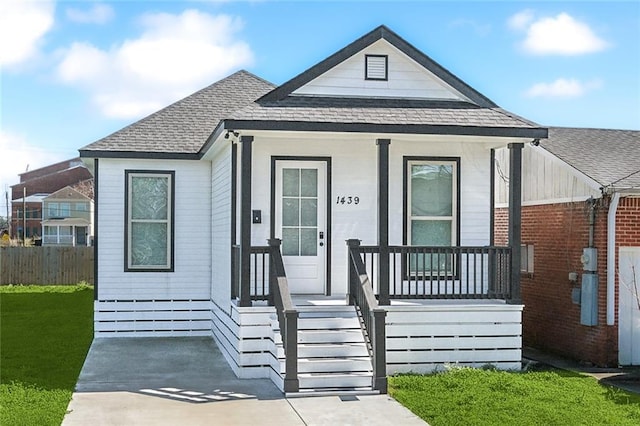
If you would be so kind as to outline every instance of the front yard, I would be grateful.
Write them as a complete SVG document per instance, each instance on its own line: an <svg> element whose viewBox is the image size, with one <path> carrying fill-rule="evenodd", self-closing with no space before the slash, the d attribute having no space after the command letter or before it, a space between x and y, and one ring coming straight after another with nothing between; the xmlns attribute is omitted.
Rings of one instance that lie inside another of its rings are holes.
<svg viewBox="0 0 640 426"><path fill-rule="evenodd" d="M521 373L465 368L453 368L447 372L426 376L402 375L389 378L390 395L433 426L455 425L640 425L640 396L599 384L595 378L562 370L534 371Z"/></svg>
<svg viewBox="0 0 640 426"><path fill-rule="evenodd" d="M4 286L0 288L0 425L59 425L64 415L92 339L93 331L93 289L89 285L73 286Z"/></svg>
<svg viewBox="0 0 640 426"><path fill-rule="evenodd" d="M587 424L640 425L640 396L601 385L593 378L560 370L538 371L518 373L460 368L453 368L447 372L426 376L403 375L390 377L390 394L432 426L447 425L498 425L507 424L530 425L580 425ZM59 425L64 415L92 338L92 288L88 286L27 286L23 287L0 287L0 425Z"/></svg>

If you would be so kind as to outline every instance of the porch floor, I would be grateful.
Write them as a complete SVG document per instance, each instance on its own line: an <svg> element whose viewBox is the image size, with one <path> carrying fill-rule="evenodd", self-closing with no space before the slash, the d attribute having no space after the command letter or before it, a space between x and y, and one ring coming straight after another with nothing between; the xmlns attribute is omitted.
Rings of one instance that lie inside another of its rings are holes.
<svg viewBox="0 0 640 426"><path fill-rule="evenodd" d="M432 306L455 305L487 305L506 304L506 300L496 299L391 299L391 306L405 307L414 306ZM324 295L292 295L292 301L297 306L347 306L347 297L345 294L328 296ZM252 306L267 306L267 301L254 301Z"/></svg>

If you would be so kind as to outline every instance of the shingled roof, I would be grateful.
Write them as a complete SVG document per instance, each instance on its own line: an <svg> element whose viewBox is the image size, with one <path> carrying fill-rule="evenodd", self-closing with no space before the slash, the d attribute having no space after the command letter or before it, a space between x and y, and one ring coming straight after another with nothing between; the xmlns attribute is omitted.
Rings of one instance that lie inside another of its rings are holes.
<svg viewBox="0 0 640 426"><path fill-rule="evenodd" d="M384 26L380 26L304 72L278 87L246 71L240 71L98 141L80 149L80 157L176 158L199 159L225 130L277 130L467 135L530 138L546 138L547 129L502 109ZM384 39L445 83L463 95L465 100L447 100L304 96L292 95L293 91L380 39Z"/></svg>
<svg viewBox="0 0 640 426"><path fill-rule="evenodd" d="M594 180L605 188L640 190L640 131L628 130L550 127L548 139L540 142L540 146L568 164Z"/></svg>
<svg viewBox="0 0 640 426"><path fill-rule="evenodd" d="M258 101L232 114L225 122L226 127L236 129L334 131L362 131L390 133L419 133L523 137L542 138L546 137L546 130L534 123L502 109L498 107L488 108L465 102L416 100L382 99L355 99L291 96L279 101Z"/></svg>
<svg viewBox="0 0 640 426"><path fill-rule="evenodd" d="M234 111L240 109L273 89L274 85L246 71L242 70L235 73L126 127L79 150L82 157L97 157L122 156L141 157L153 153L157 157L165 154L172 158L197 158L198 153L220 121L229 116Z"/></svg>

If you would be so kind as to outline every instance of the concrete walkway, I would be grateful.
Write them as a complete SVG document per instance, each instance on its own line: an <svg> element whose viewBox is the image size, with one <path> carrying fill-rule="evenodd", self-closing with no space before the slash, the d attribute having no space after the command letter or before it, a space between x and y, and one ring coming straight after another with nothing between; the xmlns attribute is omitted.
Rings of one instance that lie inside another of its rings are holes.
<svg viewBox="0 0 640 426"><path fill-rule="evenodd" d="M286 398L269 379L237 379L212 338L100 338L93 341L63 422L64 426L81 425L221 425L409 425L426 425L423 421L387 395L331 396L322 397Z"/></svg>
<svg viewBox="0 0 640 426"><path fill-rule="evenodd" d="M562 369L594 377L603 384L619 388L628 392L640 394L640 367L612 368L603 368L582 364L573 360L552 354L540 351L533 348L523 348L523 359L551 366L555 368Z"/></svg>

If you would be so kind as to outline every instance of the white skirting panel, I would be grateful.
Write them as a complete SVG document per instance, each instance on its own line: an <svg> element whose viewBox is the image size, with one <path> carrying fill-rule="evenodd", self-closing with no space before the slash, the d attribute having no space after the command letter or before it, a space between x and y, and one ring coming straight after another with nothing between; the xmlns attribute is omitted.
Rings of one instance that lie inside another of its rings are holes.
<svg viewBox="0 0 640 426"><path fill-rule="evenodd" d="M274 335L271 319L275 317L275 309L271 307L257 307L243 308L232 305L230 316L211 300L209 307L211 311L210 326L213 330L213 337L224 356L238 378L271 378L273 352L275 352Z"/></svg>
<svg viewBox="0 0 640 426"><path fill-rule="evenodd" d="M411 372L427 373L443 369L451 365L478 367L489 365L505 370L520 370L522 349L522 305L509 305L500 303L490 304L485 302L481 304L469 303L415 306L387 306L386 330L387 358L387 374Z"/></svg>
<svg viewBox="0 0 640 426"><path fill-rule="evenodd" d="M211 336L211 323L209 301L205 300L100 300L94 302L94 337L162 337L185 336Z"/></svg>

